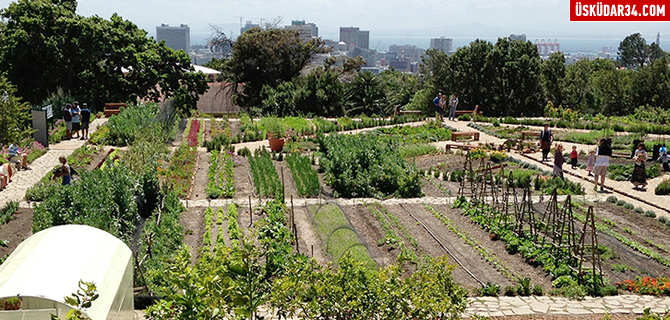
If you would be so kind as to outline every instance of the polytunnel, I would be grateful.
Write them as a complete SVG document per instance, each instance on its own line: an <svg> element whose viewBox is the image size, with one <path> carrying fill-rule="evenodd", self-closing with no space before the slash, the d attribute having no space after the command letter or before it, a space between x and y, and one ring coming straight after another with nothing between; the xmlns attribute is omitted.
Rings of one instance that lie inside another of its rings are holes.
<svg viewBox="0 0 670 320"><path fill-rule="evenodd" d="M50 315L55 314L62 320L72 308L65 303L64 297L76 292L79 288L79 281L92 282L97 286L98 299L92 302L92 306L84 311L84 315L92 320L119 319L133 319L133 262L131 250L121 241L109 233L90 226L78 225L64 225L50 228L37 233L22 242L0 267L0 299L16 297L22 302L18 310L0 310L0 320L17 320L50 319Z"/></svg>

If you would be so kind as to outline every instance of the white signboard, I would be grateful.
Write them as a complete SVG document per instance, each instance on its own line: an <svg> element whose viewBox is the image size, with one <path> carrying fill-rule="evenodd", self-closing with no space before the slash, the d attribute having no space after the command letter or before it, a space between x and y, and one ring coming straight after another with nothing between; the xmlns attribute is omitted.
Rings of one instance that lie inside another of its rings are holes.
<svg viewBox="0 0 670 320"><path fill-rule="evenodd" d="M48 105L42 108L43 111L46 111L46 118L49 119L53 118L53 109L52 105Z"/></svg>

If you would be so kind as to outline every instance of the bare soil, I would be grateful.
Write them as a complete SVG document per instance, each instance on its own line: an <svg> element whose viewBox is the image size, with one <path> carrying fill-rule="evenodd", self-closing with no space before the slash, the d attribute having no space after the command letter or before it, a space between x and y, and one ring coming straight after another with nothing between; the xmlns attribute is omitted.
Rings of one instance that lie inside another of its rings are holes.
<svg viewBox="0 0 670 320"><path fill-rule="evenodd" d="M210 154L203 150L199 150L197 160L198 158L198 162L196 165L196 172L192 188L191 194L189 199L194 200L198 200L207 199L206 189L208 182L208 173L210 165L209 161L210 159Z"/></svg>
<svg viewBox="0 0 670 320"><path fill-rule="evenodd" d="M389 250L389 247L379 242L385 238L384 233L378 220L370 214L365 206L361 205L353 206L341 206L342 210L357 234L361 243L368 248L371 257L381 266L387 266L397 262L398 250Z"/></svg>
<svg viewBox="0 0 670 320"><path fill-rule="evenodd" d="M184 229L184 244L189 247L192 257L192 263L196 262L199 256L198 252L203 243L204 227L204 212L205 208L201 207L197 208L191 206L181 217L180 222Z"/></svg>
<svg viewBox="0 0 670 320"><path fill-rule="evenodd" d="M93 159L86 169L89 171L94 169L97 168L100 163L106 159L107 154L111 148L105 147L103 147L100 152L94 155Z"/></svg>
<svg viewBox="0 0 670 320"><path fill-rule="evenodd" d="M32 225L33 209L19 208L13 216L13 219L0 227L0 239L9 241L6 247L0 246L0 257L11 254L21 242L32 235Z"/></svg>
<svg viewBox="0 0 670 320"><path fill-rule="evenodd" d="M322 243L316 232L313 222L313 217L305 207L295 207L294 210L295 217L293 219L296 227L298 238L298 248L299 252L307 255L307 256L315 258L320 263L324 264L332 260L324 251Z"/></svg>
<svg viewBox="0 0 670 320"><path fill-rule="evenodd" d="M273 161L276 170L280 179L282 179L284 186L284 195L287 200L292 196L297 199L299 196L293 177L290 170L287 165L286 161Z"/></svg>
<svg viewBox="0 0 670 320"><path fill-rule="evenodd" d="M251 195L252 197L255 196L255 191L251 179L248 160L246 157L235 156L240 164L234 167L234 181L236 190L235 195L236 198L246 198Z"/></svg>

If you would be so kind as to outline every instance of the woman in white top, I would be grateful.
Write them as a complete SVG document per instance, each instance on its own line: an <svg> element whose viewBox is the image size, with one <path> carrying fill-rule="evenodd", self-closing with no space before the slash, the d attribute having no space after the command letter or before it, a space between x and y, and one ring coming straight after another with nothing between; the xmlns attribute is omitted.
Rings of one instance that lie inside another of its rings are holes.
<svg viewBox="0 0 670 320"><path fill-rule="evenodd" d="M593 172L594 176L594 183L596 184L595 188L597 189L598 183L598 179L600 176L600 192L604 191L604 184L606 177L609 164L609 160L612 155L612 150L606 139L602 138L600 141L600 145L596 151L596 158Z"/></svg>
<svg viewBox="0 0 670 320"><path fill-rule="evenodd" d="M635 158L635 163L631 180L634 186L634 189L641 189L647 186L646 178L646 172L645 163L647 159L647 155L644 143L640 143L635 153L634 160Z"/></svg>

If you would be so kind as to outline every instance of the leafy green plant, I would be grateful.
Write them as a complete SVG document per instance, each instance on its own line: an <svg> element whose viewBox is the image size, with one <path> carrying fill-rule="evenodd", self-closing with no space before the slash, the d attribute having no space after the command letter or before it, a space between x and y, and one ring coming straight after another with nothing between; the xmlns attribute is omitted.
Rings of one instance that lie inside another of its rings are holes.
<svg viewBox="0 0 670 320"><path fill-rule="evenodd" d="M517 294L517 286L510 286L512 285L504 287L503 291L505 296L516 296Z"/></svg>
<svg viewBox="0 0 670 320"><path fill-rule="evenodd" d="M518 284L519 284L517 291L518 295L523 296L530 296L532 292L532 286L531 279L527 277L518 280Z"/></svg>
<svg viewBox="0 0 670 320"><path fill-rule="evenodd" d="M618 200L616 196L609 196L606 201L610 203L615 203L613 204L617 203Z"/></svg>
<svg viewBox="0 0 670 320"><path fill-rule="evenodd" d="M241 233L238 222L238 215L237 206L234 204L230 204L228 207L227 216L226 216L228 224L228 233L230 238L233 243L233 248L238 247L238 241L241 237Z"/></svg>
<svg viewBox="0 0 670 320"><path fill-rule="evenodd" d="M611 266L613 272L622 273L624 273L628 271L633 270L632 268L624 264L613 264L612 267Z"/></svg>
<svg viewBox="0 0 670 320"><path fill-rule="evenodd" d="M627 203L626 202L625 200L624 200L619 200L615 203L617 204L615 205L622 206Z"/></svg>
<svg viewBox="0 0 670 320"><path fill-rule="evenodd" d="M283 196L283 188L275 167L271 159L269 151L257 151L255 156L249 158L249 162L256 193L260 196L270 197Z"/></svg>
<svg viewBox="0 0 670 320"><path fill-rule="evenodd" d="M542 296L544 293L543 287L539 285L534 285L532 289L532 295L538 296Z"/></svg>
<svg viewBox="0 0 670 320"><path fill-rule="evenodd" d="M655 190L655 194L658 195L666 195L670 194L670 180L667 179L658 184Z"/></svg>
<svg viewBox="0 0 670 320"><path fill-rule="evenodd" d="M312 168L310 158L296 153L292 153L287 156L287 163L296 185L296 187L300 196L316 196L321 192L321 188L317 171Z"/></svg>
<svg viewBox="0 0 670 320"><path fill-rule="evenodd" d="M80 281L78 285L79 289L74 293L69 296L64 297L64 302L73 308L66 313L66 320L85 320L90 318L83 315L84 309L90 308L93 302L99 298L99 294L97 292L97 288L95 284L91 282ZM59 320L59 316L51 314L51 320Z"/></svg>
<svg viewBox="0 0 670 320"><path fill-rule="evenodd" d="M644 209L643 209L640 207L636 207L635 206L634 211L639 214L643 214L644 213Z"/></svg>
<svg viewBox="0 0 670 320"><path fill-rule="evenodd" d="M478 290L478 291L481 296L496 297L500 294L500 285L493 283L487 282L483 287Z"/></svg>
<svg viewBox="0 0 670 320"><path fill-rule="evenodd" d="M15 201L10 201L6 203L4 207L0 208L0 225L3 225L13 219L13 216L19 208L19 203Z"/></svg>
<svg viewBox="0 0 670 320"><path fill-rule="evenodd" d="M654 211L650 210L649 210L644 213L646 217L655 218L656 218L656 213Z"/></svg>
<svg viewBox="0 0 670 320"><path fill-rule="evenodd" d="M632 210L634 209L634 205L631 203L625 203L623 206L625 209Z"/></svg>
<svg viewBox="0 0 670 320"><path fill-rule="evenodd" d="M206 188L207 195L210 199L223 198L233 198L235 193L234 176L234 162L232 154L226 151L220 153L216 150L213 150L210 157L210 166L208 172L208 184Z"/></svg>
<svg viewBox="0 0 670 320"><path fill-rule="evenodd" d="M188 147L188 143L182 143L173 154L170 160L169 167L165 170L160 170L160 173L164 178L181 197L185 197L189 194L193 180L193 176L197 162L197 147Z"/></svg>

